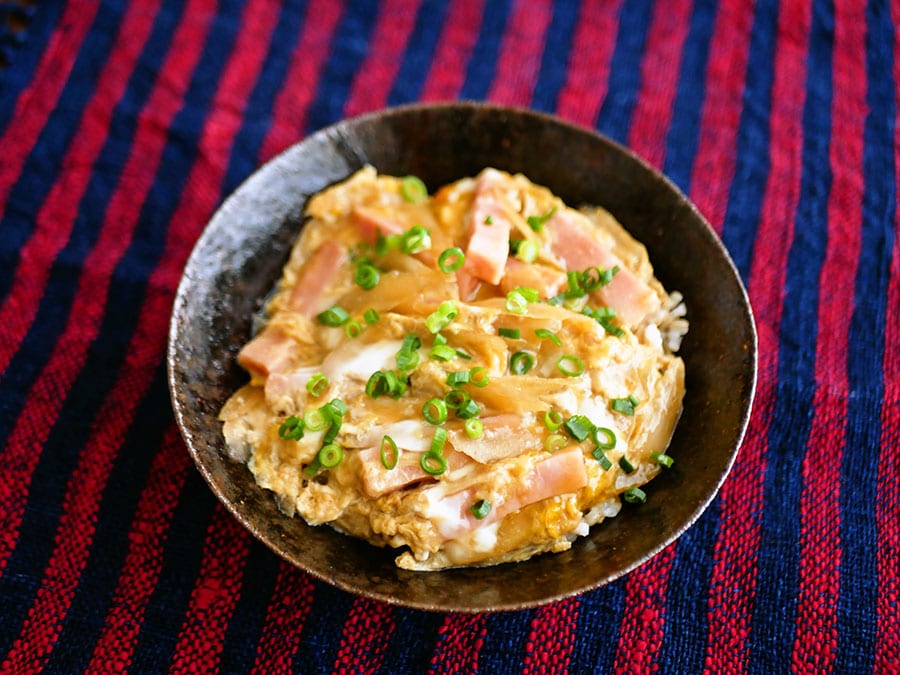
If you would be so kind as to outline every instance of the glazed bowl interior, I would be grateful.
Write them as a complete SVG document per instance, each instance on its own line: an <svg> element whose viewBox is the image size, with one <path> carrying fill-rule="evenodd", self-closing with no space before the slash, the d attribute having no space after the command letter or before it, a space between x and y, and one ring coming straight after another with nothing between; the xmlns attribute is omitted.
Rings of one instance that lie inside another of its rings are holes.
<svg viewBox="0 0 900 675"><path fill-rule="evenodd" d="M597 134L538 113L478 104L461 103L399 108L348 120L312 135L263 166L228 198L209 223L188 261L173 310L168 357L169 381L175 414L190 453L214 493L253 534L281 556L316 577L351 592L408 607L444 611L491 611L532 607L602 586L645 562L677 538L700 516L717 492L735 460L747 423L756 382L756 334L745 290L720 240L690 202L668 181L622 147ZM218 411L227 398L248 379L235 362L236 353L251 334L251 318L279 277L309 197L369 163L385 174L417 175L432 189L489 167L523 173L573 205L604 205L647 248L657 276L668 289L683 292L691 325L680 352L687 366L684 411L669 448L677 463L649 484L647 504L625 506L619 515L596 526L566 553L542 555L521 563L424 573L397 569L392 561L398 554L279 513L271 494L258 487L246 467L226 457Z"/></svg>

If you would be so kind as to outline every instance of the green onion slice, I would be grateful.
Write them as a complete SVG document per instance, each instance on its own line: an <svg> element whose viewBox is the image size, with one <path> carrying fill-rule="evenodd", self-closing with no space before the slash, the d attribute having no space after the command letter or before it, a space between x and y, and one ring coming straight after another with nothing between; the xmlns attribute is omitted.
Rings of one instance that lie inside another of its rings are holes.
<svg viewBox="0 0 900 675"><path fill-rule="evenodd" d="M430 475L439 475L444 473L447 468L447 463L445 458L438 453L426 452L421 455L420 462L420 466L424 472Z"/></svg>
<svg viewBox="0 0 900 675"><path fill-rule="evenodd" d="M380 282L380 272L375 266L368 262L361 262L356 268L354 278L355 283L362 288L366 290L371 290Z"/></svg>
<svg viewBox="0 0 900 675"><path fill-rule="evenodd" d="M632 394L624 398L614 398L610 400L610 406L613 411L618 412L625 415L632 416L635 414L635 408L639 405L639 401Z"/></svg>
<svg viewBox="0 0 900 675"><path fill-rule="evenodd" d="M465 254L459 247L453 247L444 250L438 258L438 265L440 270L445 273L451 273L456 271L461 268L465 261Z"/></svg>
<svg viewBox="0 0 900 675"><path fill-rule="evenodd" d="M344 326L345 333L348 338L353 339L357 337L362 333L363 327L361 323L357 321L348 321Z"/></svg>
<svg viewBox="0 0 900 675"><path fill-rule="evenodd" d="M319 461L324 468L332 468L340 464L343 458L343 449L338 443L328 443L321 448L318 454Z"/></svg>
<svg viewBox="0 0 900 675"><path fill-rule="evenodd" d="M593 441L598 448L602 450L607 450L615 448L617 440L615 432L609 428L603 427L595 427L591 433Z"/></svg>
<svg viewBox="0 0 900 675"><path fill-rule="evenodd" d="M480 366L476 366L469 370L469 382L479 387L483 387L489 384L490 378L489 374L486 368Z"/></svg>
<svg viewBox="0 0 900 675"><path fill-rule="evenodd" d="M475 519L482 520L490 513L492 507L489 501L482 499L476 502L470 507L470 511Z"/></svg>
<svg viewBox="0 0 900 675"><path fill-rule="evenodd" d="M664 453L652 453L651 456L657 463L666 468L670 468L674 463L674 459L670 456Z"/></svg>
<svg viewBox="0 0 900 675"><path fill-rule="evenodd" d="M464 390L458 389L453 389L445 394L444 399L447 408L457 410L471 400L470 397Z"/></svg>
<svg viewBox="0 0 900 675"><path fill-rule="evenodd" d="M455 357L457 354L456 350L448 345L444 344L435 344L432 348L429 355L432 359L444 362L448 361Z"/></svg>
<svg viewBox="0 0 900 675"><path fill-rule="evenodd" d="M476 417L481 413L480 405L470 398L464 403L460 404L457 410L457 417L464 419L468 419Z"/></svg>
<svg viewBox="0 0 900 675"><path fill-rule="evenodd" d="M298 440L302 438L304 433L304 420L291 414L279 427L278 432L279 437L286 440Z"/></svg>
<svg viewBox="0 0 900 675"><path fill-rule="evenodd" d="M535 364L535 356L529 352L523 351L518 351L511 355L509 364L510 372L515 375L523 375L529 372Z"/></svg>
<svg viewBox="0 0 900 675"><path fill-rule="evenodd" d="M315 397L321 396L329 385L329 379L325 374L320 372L313 375L307 383L306 385L306 389L309 394Z"/></svg>
<svg viewBox="0 0 900 675"><path fill-rule="evenodd" d="M520 339L521 335L521 330L517 328L500 327L498 330L498 335L502 337L513 339Z"/></svg>
<svg viewBox="0 0 900 675"><path fill-rule="evenodd" d="M539 251L539 245L534 240L523 240L519 245L515 254L516 259L528 264L532 263L537 259Z"/></svg>
<svg viewBox="0 0 900 675"><path fill-rule="evenodd" d="M436 333L444 328L452 322L458 314L458 309L452 301L447 300L441 303L436 310L429 315L426 319L426 326L432 334Z"/></svg>
<svg viewBox="0 0 900 675"><path fill-rule="evenodd" d="M545 450L550 453L554 453L566 447L567 443L566 437L561 434L555 433L547 436L544 443Z"/></svg>
<svg viewBox="0 0 900 675"><path fill-rule="evenodd" d="M365 322L369 325L373 325L379 321L380 317L378 313L375 309L371 308L364 313L364 318Z"/></svg>
<svg viewBox="0 0 900 675"><path fill-rule="evenodd" d="M444 401L440 398L435 397L428 400L424 405L422 409L423 416L428 423L435 425L443 423L447 417L447 407Z"/></svg>
<svg viewBox="0 0 900 675"><path fill-rule="evenodd" d="M350 319L348 312L340 306L336 305L322 312L317 315L317 319L321 324L332 327L338 327L343 325Z"/></svg>
<svg viewBox="0 0 900 675"><path fill-rule="evenodd" d="M540 328L535 330L535 335L540 339L548 339L552 341L556 346L561 346L562 344L561 340L554 332L547 329Z"/></svg>
<svg viewBox="0 0 900 675"><path fill-rule="evenodd" d="M558 369L565 375L569 377L575 377L583 374L585 367L583 361L576 356L569 354L565 354L558 359L556 364Z"/></svg>
<svg viewBox="0 0 900 675"><path fill-rule="evenodd" d="M407 254L412 254L431 249L431 235L428 229L420 225L416 225L405 232L402 236L400 243L400 247L403 252Z"/></svg>
<svg viewBox="0 0 900 675"><path fill-rule="evenodd" d="M636 468L628 459L626 456L622 456L619 460L619 465L622 469L624 471L629 474L635 472Z"/></svg>
<svg viewBox="0 0 900 675"><path fill-rule="evenodd" d="M405 200L411 203L420 203L428 198L428 191L423 181L419 178L413 175L409 175L402 179L400 190L401 194Z"/></svg>
<svg viewBox="0 0 900 675"><path fill-rule="evenodd" d="M453 371L448 373L447 372L446 384L454 388L467 383L470 381L470 371Z"/></svg>
<svg viewBox="0 0 900 675"><path fill-rule="evenodd" d="M597 461L604 470L608 471L613 465L610 459L606 456L605 452L602 448L598 447L593 450L592 454Z"/></svg>
<svg viewBox="0 0 900 675"><path fill-rule="evenodd" d="M553 207L551 210L544 214L536 216L530 216L526 219L529 226L533 231L538 232L542 231L544 224L556 213L556 207Z"/></svg>
<svg viewBox="0 0 900 675"><path fill-rule="evenodd" d="M625 501L631 503L638 503L642 504L646 502L647 496L645 492L636 486L634 486L627 489L622 496Z"/></svg>
<svg viewBox="0 0 900 675"><path fill-rule="evenodd" d="M303 420L306 429L312 432L316 432L324 430L328 426L330 419L325 414L322 408L309 408L304 415Z"/></svg>
<svg viewBox="0 0 900 675"><path fill-rule="evenodd" d="M558 411L552 410L547 410L544 415L543 421L548 430L555 431L561 427L564 421L562 415Z"/></svg>
<svg viewBox="0 0 900 675"><path fill-rule="evenodd" d="M394 469L397 465L399 460L400 451L395 441L389 435L385 435L382 440L380 451L381 462L385 469L390 470Z"/></svg>
<svg viewBox="0 0 900 675"><path fill-rule="evenodd" d="M465 421L464 428L468 437L476 440L482 437L483 433L483 424L478 418L470 418Z"/></svg>
<svg viewBox="0 0 900 675"><path fill-rule="evenodd" d="M583 415L573 415L564 422L563 427L568 435L580 442L584 441L593 431L594 426L590 419Z"/></svg>
<svg viewBox="0 0 900 675"><path fill-rule="evenodd" d="M401 347L396 356L396 361L399 371L408 372L416 368L419 362L419 356L418 349L422 343L416 334L410 333L405 336Z"/></svg>
<svg viewBox="0 0 900 675"><path fill-rule="evenodd" d="M527 308L528 302L524 295L517 290L508 292L505 305L507 311L517 314L524 314Z"/></svg>

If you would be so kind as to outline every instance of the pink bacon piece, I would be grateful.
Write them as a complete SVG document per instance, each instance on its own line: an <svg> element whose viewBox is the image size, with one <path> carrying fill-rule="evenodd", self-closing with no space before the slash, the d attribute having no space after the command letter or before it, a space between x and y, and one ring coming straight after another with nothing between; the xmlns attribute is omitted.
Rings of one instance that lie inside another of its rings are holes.
<svg viewBox="0 0 900 675"><path fill-rule="evenodd" d="M466 249L466 259L462 270L471 276L494 285L499 284L503 276L509 254L509 238L511 230L511 224L504 214L497 191L502 188L502 174L486 169L477 179L473 201L469 213L469 222L468 229L469 239Z"/></svg>

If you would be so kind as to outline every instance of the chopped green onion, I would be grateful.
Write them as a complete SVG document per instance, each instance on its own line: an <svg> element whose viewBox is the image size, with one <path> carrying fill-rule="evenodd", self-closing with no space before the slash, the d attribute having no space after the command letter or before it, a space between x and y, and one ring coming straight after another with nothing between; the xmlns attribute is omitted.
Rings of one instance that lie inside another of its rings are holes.
<svg viewBox="0 0 900 675"><path fill-rule="evenodd" d="M466 384L470 381L470 371L453 371L448 373L447 372L446 384L452 387L457 387L461 385Z"/></svg>
<svg viewBox="0 0 900 675"><path fill-rule="evenodd" d="M343 325L350 319L348 312L340 306L336 305L322 312L317 315L317 319L321 324L332 327L338 327Z"/></svg>
<svg viewBox="0 0 900 675"><path fill-rule="evenodd" d="M444 401L440 398L434 397L427 401L422 408L423 418L429 423L435 425L443 423L447 417L447 407Z"/></svg>
<svg viewBox="0 0 900 675"><path fill-rule="evenodd" d="M446 362L455 357L457 353L455 349L445 344L435 344L432 348L429 354L431 358L439 361Z"/></svg>
<svg viewBox="0 0 900 675"><path fill-rule="evenodd" d="M426 319L426 327L432 334L436 333L444 328L452 322L458 314L458 309L452 301L447 300L441 303L436 310L429 315Z"/></svg>
<svg viewBox="0 0 900 675"><path fill-rule="evenodd" d="M613 430L605 427L594 427L594 428L591 434L594 442L599 449L604 450L615 449L617 438Z"/></svg>
<svg viewBox="0 0 900 675"><path fill-rule="evenodd" d="M423 471L431 475L439 475L444 473L447 468L447 463L442 453L444 444L447 437L447 431L442 427L437 427L429 450L421 455L420 461L420 465Z"/></svg>
<svg viewBox="0 0 900 675"><path fill-rule="evenodd" d="M448 435L446 429L442 427L437 427L436 429L428 452L439 454L441 454Z"/></svg>
<svg viewBox="0 0 900 675"><path fill-rule="evenodd" d="M433 344L438 345L447 345L447 338L439 332L434 334Z"/></svg>
<svg viewBox="0 0 900 675"><path fill-rule="evenodd" d="M489 214L485 217L484 222L484 224L488 225L492 225L494 221L493 220L493 215Z"/></svg>
<svg viewBox="0 0 900 675"><path fill-rule="evenodd" d="M568 289L565 294L569 298L581 296L585 294L582 284L582 273L576 270L569 270L567 274Z"/></svg>
<svg viewBox="0 0 900 675"><path fill-rule="evenodd" d="M406 391L407 385L406 379L399 377L397 373L390 370L385 372L385 376L387 387L387 392L395 399L399 398Z"/></svg>
<svg viewBox="0 0 900 675"><path fill-rule="evenodd" d="M524 295L518 290L508 292L505 305L507 311L518 314L524 314L527 308L528 302Z"/></svg>
<svg viewBox="0 0 900 675"><path fill-rule="evenodd" d="M405 232L402 236L400 243L400 247L403 252L408 254L412 254L431 249L431 238L430 231L422 225L416 225Z"/></svg>
<svg viewBox="0 0 900 675"><path fill-rule="evenodd" d="M362 333L363 327L361 323L357 321L348 321L344 326L345 333L349 339L354 339Z"/></svg>
<svg viewBox="0 0 900 675"><path fill-rule="evenodd" d="M323 407L323 413L330 422L330 426L323 437L323 443L327 445L333 442L337 436L342 425L343 416L347 413L347 406L341 399L335 398Z"/></svg>
<svg viewBox="0 0 900 675"><path fill-rule="evenodd" d="M628 459L626 456L622 456L619 460L619 465L622 469L624 471L629 474L635 472L636 468Z"/></svg>
<svg viewBox="0 0 900 675"><path fill-rule="evenodd" d="M413 203L420 203L428 198L428 191L423 181L414 175L409 175L402 179L400 190L401 194L406 201Z"/></svg>
<svg viewBox="0 0 900 675"><path fill-rule="evenodd" d="M558 411L552 410L546 410L543 420L545 425L550 431L557 431L564 422L562 415Z"/></svg>
<svg viewBox="0 0 900 675"><path fill-rule="evenodd" d="M625 501L631 503L645 503L647 499L646 493L638 487L634 486L627 489L622 496Z"/></svg>
<svg viewBox="0 0 900 675"><path fill-rule="evenodd" d="M605 452L602 448L598 447L593 450L592 454L604 470L609 470L613 466L611 460L606 456Z"/></svg>
<svg viewBox="0 0 900 675"><path fill-rule="evenodd" d="M405 336L401 347L396 356L396 361L399 371L408 372L416 368L419 362L419 356L418 349L422 343L417 335L410 333Z"/></svg>
<svg viewBox="0 0 900 675"><path fill-rule="evenodd" d="M303 421L306 429L312 432L315 432L323 430L328 426L330 419L325 414L322 408L312 408L307 410L303 417Z"/></svg>
<svg viewBox="0 0 900 675"><path fill-rule="evenodd" d="M483 499L476 501L470 508L470 511L476 519L481 520L485 518L490 512L492 508L490 502Z"/></svg>
<svg viewBox="0 0 900 675"><path fill-rule="evenodd" d="M355 271L354 280L357 285L366 290L371 290L380 282L380 272L375 266L365 260L358 265Z"/></svg>
<svg viewBox="0 0 900 675"><path fill-rule="evenodd" d="M474 400L470 399L460 405L457 409L457 417L464 419L468 419L476 417L481 413L481 408Z"/></svg>
<svg viewBox="0 0 900 675"><path fill-rule="evenodd" d="M586 294L590 293L597 289L610 283L615 275L620 269L617 265L610 269L603 269L593 266L586 269L581 273L582 286Z"/></svg>
<svg viewBox="0 0 900 675"><path fill-rule="evenodd" d="M610 406L612 410L628 416L634 416L636 407L639 405L639 401L632 394L624 398L613 398L610 402Z"/></svg>
<svg viewBox="0 0 900 675"><path fill-rule="evenodd" d="M440 270L445 273L449 273L454 272L461 268L465 261L465 254L459 247L453 247L444 250L438 258L438 265Z"/></svg>
<svg viewBox="0 0 900 675"><path fill-rule="evenodd" d="M547 329L541 328L535 330L535 335L540 339L548 339L552 341L556 346L561 346L562 343L559 337L553 332Z"/></svg>
<svg viewBox="0 0 900 675"><path fill-rule="evenodd" d="M460 358L467 360L471 360L472 359L471 355L467 354L467 353L460 349L456 349L456 355Z"/></svg>
<svg viewBox="0 0 900 675"><path fill-rule="evenodd" d="M567 444L567 440L565 436L561 434L555 433L547 436L544 443L545 450L550 453L554 453L564 448Z"/></svg>
<svg viewBox="0 0 900 675"><path fill-rule="evenodd" d="M406 390L406 381L402 379L393 371L379 371L374 372L370 377L366 385L365 391L368 396L372 398L377 398L382 395L389 395L397 400Z"/></svg>
<svg viewBox="0 0 900 675"><path fill-rule="evenodd" d="M326 468L332 468L338 465L343 460L343 449L338 443L328 443L321 448L318 454L319 462Z"/></svg>
<svg viewBox="0 0 900 675"><path fill-rule="evenodd" d="M570 354L565 354L558 359L556 364L558 369L565 375L569 377L575 377L581 375L584 371L585 367L583 361L579 358Z"/></svg>
<svg viewBox="0 0 900 675"><path fill-rule="evenodd" d="M527 302L537 302L540 297L540 293L538 289L532 287L526 286L517 286L514 290L519 293L524 297Z"/></svg>
<svg viewBox="0 0 900 675"><path fill-rule="evenodd" d="M384 256L392 249L398 248L402 244L403 234L392 234L385 236L379 234L376 240L375 251L377 255Z"/></svg>
<svg viewBox="0 0 900 675"><path fill-rule="evenodd" d="M539 251L539 247L536 241L530 240L523 240L519 245L515 254L516 259L529 264L534 262L537 258Z"/></svg>
<svg viewBox="0 0 900 675"><path fill-rule="evenodd" d="M511 355L509 364L510 372L515 375L523 375L529 372L535 364L535 356L529 352L523 351L518 351Z"/></svg>
<svg viewBox="0 0 900 675"><path fill-rule="evenodd" d="M478 439L482 437L483 433L483 424L478 418L470 418L465 421L464 428L468 437L472 439Z"/></svg>
<svg viewBox="0 0 900 675"><path fill-rule="evenodd" d="M566 420L563 426L568 435L580 442L584 441L591 433L594 428L594 426L590 419L583 415L573 415Z"/></svg>
<svg viewBox="0 0 900 675"><path fill-rule="evenodd" d="M304 420L291 414L279 427L278 432L279 437L286 440L298 440L302 438L304 433Z"/></svg>
<svg viewBox="0 0 900 675"><path fill-rule="evenodd" d="M312 462L304 469L304 473L310 477L314 477L322 467L320 459L318 453L314 458Z"/></svg>
<svg viewBox="0 0 900 675"><path fill-rule="evenodd" d="M484 387L489 383L490 379L489 374L486 368L480 366L476 366L469 370L469 382L479 387Z"/></svg>
<svg viewBox="0 0 900 675"><path fill-rule="evenodd" d="M544 224L556 213L556 207L553 207L551 210L544 214L537 216L530 216L526 219L529 226L533 231L538 232L542 231Z"/></svg>
<svg viewBox="0 0 900 675"><path fill-rule="evenodd" d="M651 456L657 463L666 468L670 468L674 463L674 459L670 456L664 453L652 453Z"/></svg>
<svg viewBox="0 0 900 675"><path fill-rule="evenodd" d="M308 393L315 397L319 397L329 385L329 379L325 374L320 372L312 376L305 386Z"/></svg>
<svg viewBox="0 0 900 675"><path fill-rule="evenodd" d="M498 335L502 337L513 339L520 339L521 335L521 331L519 328L515 328L499 327L498 330Z"/></svg>
<svg viewBox="0 0 900 675"><path fill-rule="evenodd" d="M396 467L399 460L400 451L395 441L388 435L384 435L382 441L380 451L380 458L384 469L391 470Z"/></svg>
<svg viewBox="0 0 900 675"><path fill-rule="evenodd" d="M364 318L365 322L369 325L373 325L379 321L380 317L378 313L375 309L369 308L364 314Z"/></svg>
<svg viewBox="0 0 900 675"><path fill-rule="evenodd" d="M453 389L445 394L444 401L447 407L451 409L458 409L469 401L470 401L470 397L464 390L458 389Z"/></svg>

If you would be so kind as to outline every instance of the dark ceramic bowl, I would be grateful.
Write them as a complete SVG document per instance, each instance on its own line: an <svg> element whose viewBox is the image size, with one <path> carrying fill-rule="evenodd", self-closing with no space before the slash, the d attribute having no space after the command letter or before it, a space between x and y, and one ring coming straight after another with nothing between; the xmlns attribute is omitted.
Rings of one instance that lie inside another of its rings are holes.
<svg viewBox="0 0 900 675"><path fill-rule="evenodd" d="M429 610L484 611L532 607L599 587L634 569L670 544L697 519L716 494L734 462L748 420L756 378L756 334L745 290L722 244L700 214L672 184L620 146L599 135L534 112L464 103L400 108L345 121L312 135L260 168L222 205L200 238L188 262L174 304L168 354L169 380L175 413L188 449L215 494L256 537L303 570L344 590L396 604ZM218 412L227 397L248 379L235 363L235 355L250 334L251 318L275 282L301 224L306 199L367 163L383 173L420 176L431 189L478 172L486 166L523 173L573 205L598 204L608 208L647 248L659 279L669 289L683 292L691 324L681 352L686 364L685 411L669 448L677 463L648 485L649 500L642 506L625 505L620 515L599 525L563 554L546 554L521 563L429 573L410 572L394 567L395 550L382 550L323 527L309 527L299 518L287 518L278 511L271 494L257 487L246 467L225 457Z"/></svg>

